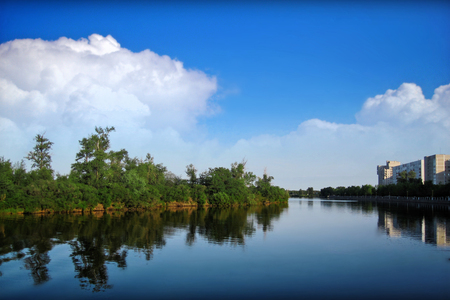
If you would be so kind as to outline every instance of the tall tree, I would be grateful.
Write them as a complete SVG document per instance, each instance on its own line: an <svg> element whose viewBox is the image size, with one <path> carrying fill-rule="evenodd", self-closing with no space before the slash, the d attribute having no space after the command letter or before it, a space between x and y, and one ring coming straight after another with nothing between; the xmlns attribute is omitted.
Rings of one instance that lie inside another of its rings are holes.
<svg viewBox="0 0 450 300"><path fill-rule="evenodd" d="M186 166L186 173L189 178L189 182L191 186L194 186L197 182L197 170L193 164L189 164L191 165Z"/></svg>
<svg viewBox="0 0 450 300"><path fill-rule="evenodd" d="M129 159L127 150L123 149L119 150L121 151L112 151L112 150L108 153L109 163L109 168L107 176L109 182L119 182L121 181L124 174L126 165L126 161Z"/></svg>
<svg viewBox="0 0 450 300"><path fill-rule="evenodd" d="M7 194L11 194L13 191L13 169L10 160L5 160L3 156L1 157L0 158L0 206L5 199L6 199L7 195Z"/></svg>
<svg viewBox="0 0 450 300"><path fill-rule="evenodd" d="M255 175L251 172L247 172L245 167L247 162L244 158L241 163L239 163L235 162L231 164L231 169L232 177L236 179L243 179L246 186L248 187L253 185L253 183L256 179L256 175Z"/></svg>
<svg viewBox="0 0 450 300"><path fill-rule="evenodd" d="M259 178L258 176L258 181L256 182L256 186L259 187L267 187L271 186L271 182L274 178L273 176L269 176L267 173L267 171L265 168L264 173L262 178Z"/></svg>
<svg viewBox="0 0 450 300"><path fill-rule="evenodd" d="M37 134L34 139L37 142L32 152L31 150L25 158L33 162L31 167L36 169L41 170L45 168L51 171L51 159L50 150L54 142L50 142L47 138L43 137L45 133L41 134Z"/></svg>
<svg viewBox="0 0 450 300"><path fill-rule="evenodd" d="M231 164L231 167L232 177L238 179L242 178L244 176L246 161L244 160L240 163L235 162Z"/></svg>
<svg viewBox="0 0 450 300"><path fill-rule="evenodd" d="M105 175L108 166L106 160L109 159L109 155L106 151L110 148L109 132L115 131L115 127L107 127L104 129L101 127L95 127L95 134L93 134L88 138L84 138L79 141L81 147L80 151L76 155L76 163L72 164L72 170L80 176L84 182L91 185L95 185L98 187L100 182Z"/></svg>

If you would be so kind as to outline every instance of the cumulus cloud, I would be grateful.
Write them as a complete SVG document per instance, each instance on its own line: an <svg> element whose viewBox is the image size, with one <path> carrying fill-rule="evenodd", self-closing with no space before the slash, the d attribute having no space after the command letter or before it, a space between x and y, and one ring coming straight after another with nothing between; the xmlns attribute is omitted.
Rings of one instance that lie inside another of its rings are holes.
<svg viewBox="0 0 450 300"><path fill-rule="evenodd" d="M166 56L161 56L149 50L134 53L124 48L111 36L104 37L94 33L88 39L74 40L63 37L55 41L44 41L40 39L15 40L0 45L0 104L3 112L1 116L8 118L20 127L30 126L37 122L44 122L44 126L94 126L112 120L118 125L131 123L136 126L143 126L150 129L171 127L177 130L184 130L194 127L198 116L210 113L209 99L217 90L216 79L200 71L184 69L183 63Z"/></svg>
<svg viewBox="0 0 450 300"><path fill-rule="evenodd" d="M217 90L216 78L197 70L186 69L181 61L146 50L136 53L124 48L112 37L93 34L87 39L74 40L62 37L55 41L46 41L39 39L28 39L14 40L0 45L0 137L2 141L0 148L0 154L17 161L32 147L32 138L36 133L47 131L47 135L55 142L55 153L60 153L60 159L54 157L54 162L63 172L67 172L77 147L76 141L92 132L94 127L112 125L128 131L127 135L139 139L151 140L153 131L163 131L169 129L179 132L186 132L195 128L198 116L210 115L214 113L210 98ZM136 133L144 134L137 137Z"/></svg>
<svg viewBox="0 0 450 300"><path fill-rule="evenodd" d="M436 89L432 100L426 100L421 88L415 84L411 83L404 83L396 90L388 90L385 94L370 98L365 102L362 109L356 116L358 123L365 125L373 125L380 122L385 122L402 126L409 126L410 124L425 125L431 123L438 124L447 128L450 126L449 119L449 95L450 85L442 86Z"/></svg>

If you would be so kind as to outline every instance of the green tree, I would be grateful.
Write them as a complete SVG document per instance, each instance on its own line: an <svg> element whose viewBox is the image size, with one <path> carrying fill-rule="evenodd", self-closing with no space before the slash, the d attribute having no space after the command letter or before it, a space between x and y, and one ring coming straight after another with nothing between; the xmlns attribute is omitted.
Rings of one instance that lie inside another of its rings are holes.
<svg viewBox="0 0 450 300"><path fill-rule="evenodd" d="M397 178L397 182L402 183L407 182L408 176L407 172L405 171L401 171L403 172L398 173Z"/></svg>
<svg viewBox="0 0 450 300"><path fill-rule="evenodd" d="M108 182L122 182L125 170L126 162L128 158L128 152L124 149L123 149L119 151L111 151L108 153L109 163L109 168L107 174Z"/></svg>
<svg viewBox="0 0 450 300"><path fill-rule="evenodd" d="M247 162L247 161L243 159L241 163L237 163L237 162L231 164L231 169L232 177L236 179L243 179L247 187L253 186L253 183L256 179L256 175L255 175L251 172L247 172L245 167Z"/></svg>
<svg viewBox="0 0 450 300"><path fill-rule="evenodd" d="M50 142L47 138L44 137L45 132L44 134L37 134L34 139L37 142L32 152L31 150L25 158L32 161L32 168L36 169L41 170L45 168L51 171L51 159L50 150L54 142Z"/></svg>
<svg viewBox="0 0 450 300"><path fill-rule="evenodd" d="M373 193L373 188L374 190L373 186L372 186L368 184L361 186L361 191L365 196L368 195L372 195Z"/></svg>
<svg viewBox="0 0 450 300"><path fill-rule="evenodd" d="M322 188L320 191L320 193L322 197L326 197L334 194L334 189L332 187L328 187L326 188Z"/></svg>
<svg viewBox="0 0 450 300"><path fill-rule="evenodd" d="M85 184L94 185L98 187L102 184L108 169L107 159L109 159L109 155L106 151L110 148L110 143L109 136L110 132L115 131L115 127L107 127L104 129L100 127L95 128L96 133L91 135L89 138L84 138L80 140L81 150L76 155L76 163L72 164L72 170Z"/></svg>
<svg viewBox="0 0 450 300"><path fill-rule="evenodd" d="M265 171L262 178L257 177L259 178L258 179L256 183L257 187L269 186L271 185L271 181L275 178L273 176L269 176Z"/></svg>
<svg viewBox="0 0 450 300"><path fill-rule="evenodd" d="M9 160L5 160L4 157L0 157L0 207L2 207L6 198L10 196L14 190L13 181L14 180L13 173L12 165L10 161Z"/></svg>
<svg viewBox="0 0 450 300"><path fill-rule="evenodd" d="M193 164L189 164L191 165L186 166L186 171L185 171L188 177L189 182L192 188L197 182L197 170Z"/></svg>
<svg viewBox="0 0 450 300"><path fill-rule="evenodd" d="M412 170L408 172L407 177L409 179L415 179L416 177L416 172Z"/></svg>
<svg viewBox="0 0 450 300"><path fill-rule="evenodd" d="M256 175L255 175L251 172L245 172L244 177L244 181L246 186L249 187L253 186L253 182L254 183L256 179Z"/></svg>
<svg viewBox="0 0 450 300"><path fill-rule="evenodd" d="M126 169L127 171L137 168L139 175L145 178L147 184L152 185L162 185L166 182L166 177L165 173L167 172L167 168L160 164L155 164L154 159L148 152L144 160L135 158L131 159L127 159L126 164Z"/></svg>
<svg viewBox="0 0 450 300"><path fill-rule="evenodd" d="M362 191L360 186L351 186L346 188L346 194L349 195L354 196L358 196L362 195Z"/></svg>
<svg viewBox="0 0 450 300"><path fill-rule="evenodd" d="M21 162L17 162L13 165L14 183L16 185L21 186L25 186L28 182L28 178L27 174L24 160L19 161Z"/></svg>
<svg viewBox="0 0 450 300"><path fill-rule="evenodd" d="M231 164L231 169L232 177L238 179L243 178L245 170L245 167L246 161L242 160L244 161L240 163L235 162Z"/></svg>
<svg viewBox="0 0 450 300"><path fill-rule="evenodd" d="M257 177L259 178L256 182L256 190L260 195L268 200L273 196L274 189L272 189L271 182L274 178L273 176L269 176L265 170L262 178Z"/></svg>

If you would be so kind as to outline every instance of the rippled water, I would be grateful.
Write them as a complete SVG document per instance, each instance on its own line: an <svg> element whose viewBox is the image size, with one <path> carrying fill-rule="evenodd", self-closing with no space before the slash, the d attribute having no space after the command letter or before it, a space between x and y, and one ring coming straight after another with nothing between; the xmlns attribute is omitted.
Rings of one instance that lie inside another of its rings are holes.
<svg viewBox="0 0 450 300"><path fill-rule="evenodd" d="M108 298L195 299L380 299L450 299L450 219L448 207L418 207L413 205L360 203L356 202L290 199L288 206L265 206L245 208L156 210L142 213L36 216L0 216L0 299Z"/></svg>

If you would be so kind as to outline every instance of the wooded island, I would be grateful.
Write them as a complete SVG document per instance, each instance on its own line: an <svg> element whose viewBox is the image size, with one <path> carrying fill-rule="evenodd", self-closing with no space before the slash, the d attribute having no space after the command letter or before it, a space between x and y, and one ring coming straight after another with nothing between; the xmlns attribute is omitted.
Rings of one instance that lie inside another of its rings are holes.
<svg viewBox="0 0 450 300"><path fill-rule="evenodd" d="M36 145L25 158L32 162L32 170L27 173L24 160L14 163L0 156L0 212L9 213L58 212L87 211L109 209L144 209L164 205L215 205L219 206L244 205L288 201L289 195L286 190L270 184L274 177L265 174L260 178L245 169L246 161L231 164L231 169L221 167L211 168L200 174L192 164L186 167L187 181L175 175L161 164L155 164L152 156L148 153L145 159L131 158L126 150L114 151L110 150L110 133L115 131L115 127L95 127L95 133L79 141L80 149L76 156L69 175L55 174L51 167L51 158L50 151L53 144L42 133L35 136Z"/></svg>

